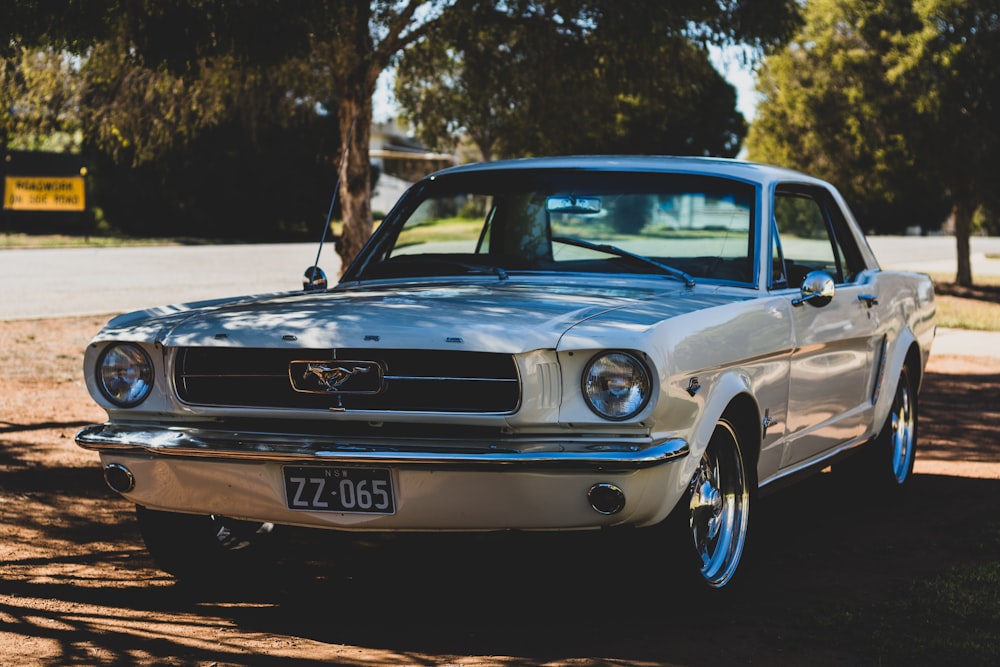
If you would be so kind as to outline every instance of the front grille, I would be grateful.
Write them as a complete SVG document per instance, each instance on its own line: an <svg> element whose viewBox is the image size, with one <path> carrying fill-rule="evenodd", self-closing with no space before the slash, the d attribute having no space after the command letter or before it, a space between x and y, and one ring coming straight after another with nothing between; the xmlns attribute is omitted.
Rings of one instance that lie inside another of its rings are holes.
<svg viewBox="0 0 1000 667"><path fill-rule="evenodd" d="M510 413L517 409L521 397L516 363L510 354L451 351L346 349L328 350L281 350L258 348L191 348L177 349L174 377L178 397L185 403L202 406L364 411L424 411L458 413ZM383 374L383 381L377 393L328 392L316 393L297 391L290 380L289 365L293 362L329 362L333 360L364 362L379 365Z"/></svg>

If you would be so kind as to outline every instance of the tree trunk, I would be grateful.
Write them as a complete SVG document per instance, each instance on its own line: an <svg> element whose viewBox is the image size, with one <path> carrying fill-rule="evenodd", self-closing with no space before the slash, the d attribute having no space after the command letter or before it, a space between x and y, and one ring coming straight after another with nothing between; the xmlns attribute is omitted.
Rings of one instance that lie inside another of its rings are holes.
<svg viewBox="0 0 1000 667"><path fill-rule="evenodd" d="M342 167L340 186L338 194L343 222L342 234L337 245L337 251L341 261L340 275L346 270L372 233L371 188L371 171L369 161L369 144L371 131L372 105L371 94L362 89L341 100L339 111L340 132L343 142L348 142L345 163Z"/></svg>
<svg viewBox="0 0 1000 667"><path fill-rule="evenodd" d="M954 203L953 213L955 228L957 263L956 284L965 287L971 287L973 283L971 267L970 239L973 215L976 207L973 203L964 198Z"/></svg>

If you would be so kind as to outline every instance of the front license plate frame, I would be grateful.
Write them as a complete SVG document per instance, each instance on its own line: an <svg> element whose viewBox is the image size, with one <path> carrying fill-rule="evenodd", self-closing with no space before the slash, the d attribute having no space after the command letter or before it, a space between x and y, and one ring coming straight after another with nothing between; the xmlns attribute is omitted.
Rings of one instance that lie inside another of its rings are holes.
<svg viewBox="0 0 1000 667"><path fill-rule="evenodd" d="M286 505L289 509L297 511L327 512L351 514L395 514L396 503L391 471L387 468L366 468L343 466L282 466Z"/></svg>

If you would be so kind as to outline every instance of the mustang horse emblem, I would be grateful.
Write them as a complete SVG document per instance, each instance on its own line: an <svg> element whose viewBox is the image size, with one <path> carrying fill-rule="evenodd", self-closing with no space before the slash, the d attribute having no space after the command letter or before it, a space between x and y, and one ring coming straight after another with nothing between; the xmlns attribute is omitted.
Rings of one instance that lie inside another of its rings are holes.
<svg viewBox="0 0 1000 667"><path fill-rule="evenodd" d="M346 382L354 375L368 373L371 369L366 366L333 366L326 364L315 364L309 363L302 377L303 381L307 379L311 376L315 376L319 384L328 391L335 391Z"/></svg>

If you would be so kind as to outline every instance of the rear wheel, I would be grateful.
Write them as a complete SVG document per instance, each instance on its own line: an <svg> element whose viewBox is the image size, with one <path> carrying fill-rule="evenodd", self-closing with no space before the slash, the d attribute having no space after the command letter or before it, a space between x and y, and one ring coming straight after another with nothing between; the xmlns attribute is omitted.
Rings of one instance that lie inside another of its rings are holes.
<svg viewBox="0 0 1000 667"><path fill-rule="evenodd" d="M898 492L907 486L912 476L917 447L918 405L916 388L908 366L904 366L899 377L890 411L877 436L855 455L834 466L835 471L844 474L846 479L855 484L862 484L869 492L888 493Z"/></svg>
<svg viewBox="0 0 1000 667"><path fill-rule="evenodd" d="M917 418L918 414L917 395L911 379L908 367L904 366L899 379L890 412L874 444L875 468L876 481L883 487L893 488L905 485L911 478L915 460L917 441Z"/></svg>
<svg viewBox="0 0 1000 667"><path fill-rule="evenodd" d="M730 584L736 574L744 555L749 531L752 500L755 496L756 475L752 465L747 459L739 433L731 422L722 419L716 425L711 441L702 456L685 498L676 510L686 516L686 538L689 548L693 547L694 579L711 589L720 589Z"/></svg>
<svg viewBox="0 0 1000 667"><path fill-rule="evenodd" d="M136 515L140 531L149 553L158 567L180 579L206 582L237 577L266 556L272 524L237 520L218 516L193 515L155 510L137 504Z"/></svg>

